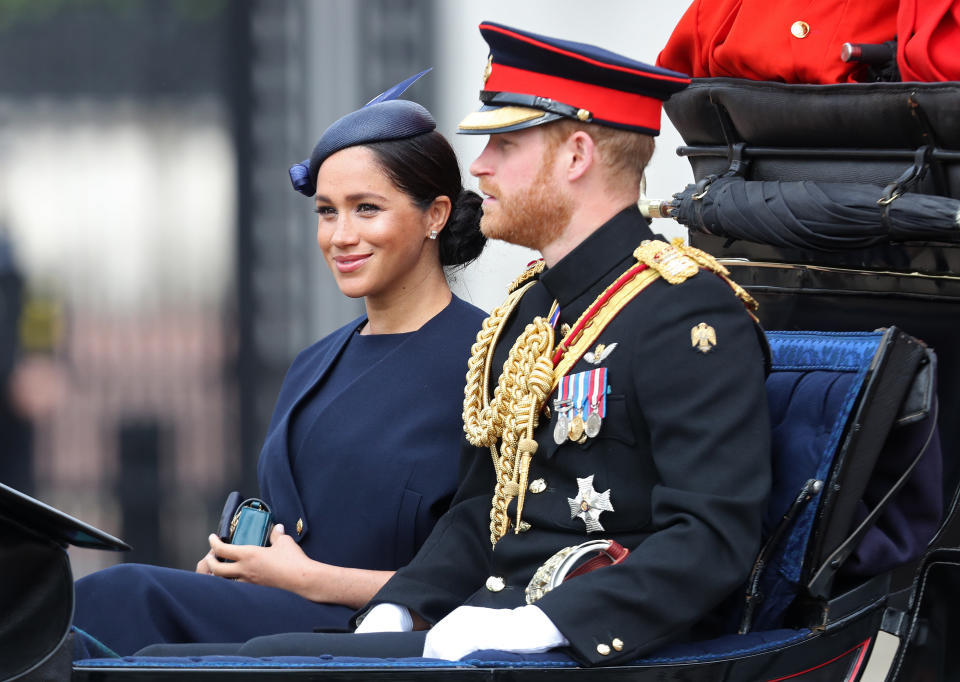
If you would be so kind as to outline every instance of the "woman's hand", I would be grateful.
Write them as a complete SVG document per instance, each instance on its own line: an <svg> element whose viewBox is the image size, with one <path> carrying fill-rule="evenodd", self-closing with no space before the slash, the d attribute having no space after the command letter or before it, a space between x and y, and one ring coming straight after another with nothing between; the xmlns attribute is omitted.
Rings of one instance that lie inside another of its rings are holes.
<svg viewBox="0 0 960 682"><path fill-rule="evenodd" d="M202 559L198 561L196 567L195 572L202 574L211 574L211 572L207 562L209 558L215 557L211 549Z"/></svg>
<svg viewBox="0 0 960 682"><path fill-rule="evenodd" d="M311 601L340 604L356 609L365 605L394 572L334 566L311 559L291 537L286 535L282 525L277 524L271 533L269 546L232 545L222 542L214 533L209 536L211 551L197 563L196 572L289 590Z"/></svg>
<svg viewBox="0 0 960 682"><path fill-rule="evenodd" d="M293 539L285 534L282 524L273 527L270 537L270 546L233 545L222 542L214 533L209 536L211 551L197 564L197 571L235 580L284 589L303 594L308 583L324 565L310 559Z"/></svg>

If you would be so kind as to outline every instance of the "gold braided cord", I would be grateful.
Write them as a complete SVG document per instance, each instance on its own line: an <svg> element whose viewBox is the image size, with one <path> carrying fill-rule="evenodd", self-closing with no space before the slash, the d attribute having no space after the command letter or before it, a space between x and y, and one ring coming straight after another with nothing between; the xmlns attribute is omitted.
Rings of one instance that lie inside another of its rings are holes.
<svg viewBox="0 0 960 682"><path fill-rule="evenodd" d="M538 423L538 415L552 387L553 365L551 358L554 340L553 327L543 317L537 317L526 328L511 348L489 408L491 419L503 423L499 455L496 464L497 482L492 502L490 532L493 546L507 532L509 521L506 510L511 500L524 492L520 487L524 472L517 465L518 445L523 441L524 460L529 466L529 460L536 448L533 433Z"/></svg>
<svg viewBox="0 0 960 682"><path fill-rule="evenodd" d="M515 341L503 366L492 400L488 401L487 390L493 351L511 313L532 282L511 294L483 323L469 361L463 411L464 428L468 441L475 446L490 448L497 480L491 506L490 540L493 546L509 530L508 504L517 496L515 532L519 532L530 463L538 447L533 435L546 400L564 374L589 347L592 342L626 302L658 276L655 270L646 270L625 285L585 325L575 339L565 339L565 343L572 345L558 366L553 366L554 330L546 319L537 316Z"/></svg>
<svg viewBox="0 0 960 682"><path fill-rule="evenodd" d="M545 270L545 262L542 258L535 261L509 285L507 289L508 293L512 293L517 290L520 286L532 278L537 277Z"/></svg>
<svg viewBox="0 0 960 682"><path fill-rule="evenodd" d="M566 350L555 367L553 363L554 329L545 318L536 317L516 340L511 348L491 400L487 396L493 353L510 315L533 282L512 291L505 302L485 320L472 349L464 395L464 429L471 445L490 448L497 480L491 508L490 539L494 547L511 525L506 510L512 498L517 497L515 531L519 533L530 463L538 447L533 435L546 400L562 378L593 344L624 306L659 277L672 284L683 282L703 268L713 271L727 281L748 308L756 305L750 296L728 278L726 269L711 256L697 249L683 245L682 241L674 244L648 240L635 250L634 257L649 267L634 274L625 282L615 281L596 300L608 299L598 308L590 305L571 328L579 330L574 339L568 334L560 343ZM537 264L514 282L516 287L531 278L542 264Z"/></svg>
<svg viewBox="0 0 960 682"><path fill-rule="evenodd" d="M510 315L533 282L529 282L522 288L512 292L503 303L484 320L471 350L464 392L463 417L464 429L469 443L479 447L493 447L503 433L503 422L497 418L497 413L491 411L488 401L487 389L489 381L494 349Z"/></svg>
<svg viewBox="0 0 960 682"><path fill-rule="evenodd" d="M672 243L683 250L685 254L693 259L704 268L713 272L722 278L734 292L737 297L745 306L752 317L756 318L752 313L758 310L759 306L755 299L742 287L731 279L729 270L715 258L711 255L699 249L683 244L682 238L675 238Z"/></svg>

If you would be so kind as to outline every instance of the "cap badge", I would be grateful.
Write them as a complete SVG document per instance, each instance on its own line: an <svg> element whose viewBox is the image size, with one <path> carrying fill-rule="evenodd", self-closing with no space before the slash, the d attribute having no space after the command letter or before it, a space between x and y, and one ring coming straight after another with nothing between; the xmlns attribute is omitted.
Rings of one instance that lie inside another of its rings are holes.
<svg viewBox="0 0 960 682"><path fill-rule="evenodd" d="M714 327L702 322L691 328L691 343L694 348L704 354L709 353L717 343L716 333Z"/></svg>
<svg viewBox="0 0 960 682"><path fill-rule="evenodd" d="M483 85L485 86L491 75L493 70L493 59L492 55L490 55L484 68L482 77Z"/></svg>
<svg viewBox="0 0 960 682"><path fill-rule="evenodd" d="M599 494L593 487L594 474L584 478L577 478L578 494L576 498L567 498L571 513L571 519L580 517L584 521L587 533L605 530L599 521L600 514L604 511L615 511L610 501L610 488Z"/></svg>

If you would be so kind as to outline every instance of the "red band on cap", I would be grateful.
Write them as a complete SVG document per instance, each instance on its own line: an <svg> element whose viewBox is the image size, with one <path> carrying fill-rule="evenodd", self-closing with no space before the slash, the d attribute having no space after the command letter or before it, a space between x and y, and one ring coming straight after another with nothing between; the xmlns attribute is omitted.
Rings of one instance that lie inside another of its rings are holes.
<svg viewBox="0 0 960 682"><path fill-rule="evenodd" d="M643 71L605 62L599 61L578 53L563 49L559 47L501 27L489 24L481 23L478 27L482 30L494 31L538 47L600 67L628 73L656 80L683 83L689 83L690 79L686 77L671 76L654 72Z"/></svg>
<svg viewBox="0 0 960 682"><path fill-rule="evenodd" d="M498 92L508 92L549 98L561 103L588 110L594 118L629 126L635 126L660 131L661 100L654 98L516 68L494 63L490 76L484 85L484 90Z"/></svg>

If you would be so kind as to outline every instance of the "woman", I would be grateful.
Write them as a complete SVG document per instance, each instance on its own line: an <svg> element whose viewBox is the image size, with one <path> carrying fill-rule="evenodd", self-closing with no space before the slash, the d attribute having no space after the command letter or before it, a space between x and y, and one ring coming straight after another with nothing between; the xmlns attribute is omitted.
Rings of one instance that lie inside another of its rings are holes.
<svg viewBox="0 0 960 682"><path fill-rule="evenodd" d="M277 520L268 547L229 545L210 535L210 550L193 573L152 566L118 565L77 581L76 626L124 656L152 643L241 641L268 633L345 628L354 609L366 603L396 568L408 562L445 508L455 488L459 445L463 436L460 415L466 358L485 313L451 295L442 266L462 265L479 255L485 241L478 229L480 197L463 189L457 159L427 110L412 102L395 99L415 78L332 124L318 141L309 161L290 169L297 190L314 197L318 218L317 241L342 293L365 300L366 314L308 348L295 359L283 383L259 462L261 494Z"/></svg>

